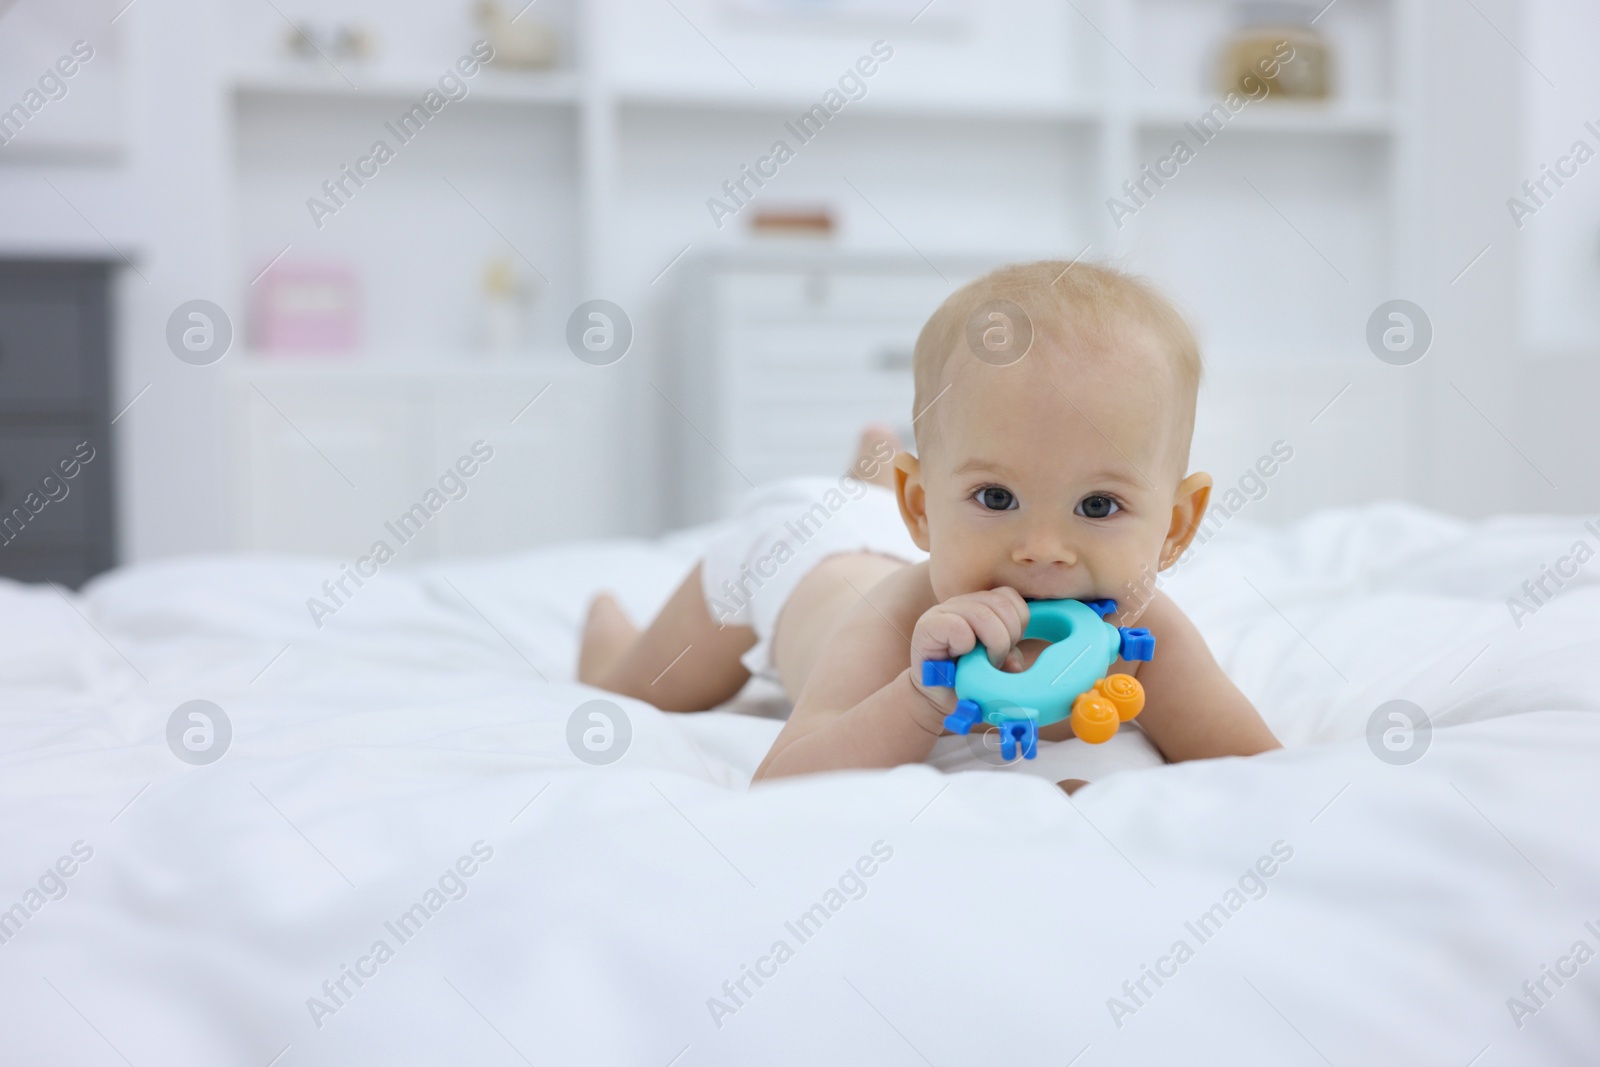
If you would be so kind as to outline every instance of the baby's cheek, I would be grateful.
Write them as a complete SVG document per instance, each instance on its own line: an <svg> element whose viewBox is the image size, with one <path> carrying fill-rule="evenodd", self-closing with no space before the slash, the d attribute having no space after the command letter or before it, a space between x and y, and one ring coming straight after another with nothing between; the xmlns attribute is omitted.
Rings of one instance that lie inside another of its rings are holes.
<svg viewBox="0 0 1600 1067"><path fill-rule="evenodd" d="M959 581L953 579L951 575L934 570L930 572L930 584L934 595L937 602L942 603L970 591Z"/></svg>
<svg viewBox="0 0 1600 1067"><path fill-rule="evenodd" d="M986 589L990 587L984 580L986 572L972 564L959 550L948 544L930 555L930 581L934 594L941 603L954 597Z"/></svg>
<svg viewBox="0 0 1600 1067"><path fill-rule="evenodd" d="M1105 595L1118 601L1120 614L1134 610L1148 603L1157 585L1159 570L1159 555L1157 551L1145 552L1142 547L1129 546L1127 550L1108 562L1107 570L1097 577L1110 586Z"/></svg>
<svg viewBox="0 0 1600 1067"><path fill-rule="evenodd" d="M939 553L935 552L930 554L928 577L932 591L937 601L941 603L950 598L947 590L949 586L949 579L942 564Z"/></svg>

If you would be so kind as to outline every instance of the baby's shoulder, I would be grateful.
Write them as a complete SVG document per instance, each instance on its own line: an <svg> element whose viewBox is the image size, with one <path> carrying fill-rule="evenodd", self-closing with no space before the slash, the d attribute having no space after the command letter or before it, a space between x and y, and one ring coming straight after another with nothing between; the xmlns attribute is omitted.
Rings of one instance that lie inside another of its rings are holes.
<svg viewBox="0 0 1600 1067"><path fill-rule="evenodd" d="M873 605L899 624L907 621L912 625L929 609L939 602L931 586L928 561L922 561L899 568L878 582L871 590L869 598Z"/></svg>
<svg viewBox="0 0 1600 1067"><path fill-rule="evenodd" d="M1196 670L1206 665L1220 672L1210 654L1203 636L1196 625L1182 608L1164 592L1156 591L1135 619L1113 618L1119 625L1144 627L1156 638L1156 661L1164 667L1181 664L1188 670ZM1144 679L1153 663L1132 664L1129 672ZM1157 675L1170 674L1166 669L1158 668L1153 672Z"/></svg>
<svg viewBox="0 0 1600 1067"><path fill-rule="evenodd" d="M1159 635L1163 631L1175 628L1194 630L1194 625L1174 600L1163 591L1154 590L1148 601L1132 617L1124 616L1112 619L1123 626L1142 626Z"/></svg>

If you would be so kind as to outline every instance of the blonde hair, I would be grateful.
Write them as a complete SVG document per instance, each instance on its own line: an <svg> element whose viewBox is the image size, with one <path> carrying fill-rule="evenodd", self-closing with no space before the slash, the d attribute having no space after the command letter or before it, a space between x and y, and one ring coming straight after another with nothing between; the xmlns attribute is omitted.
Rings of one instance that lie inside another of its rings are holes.
<svg viewBox="0 0 1600 1067"><path fill-rule="evenodd" d="M1147 280L1103 265L1052 260L1004 266L967 284L949 296L924 325L914 348L913 367L914 379L913 426L920 454L928 438L925 426L935 420L919 418L942 390L948 362L960 351L970 351L966 335L971 317L989 301L1007 300L1021 307L1035 334L1029 356L1037 357L1043 341L1067 350L1107 351L1131 332L1142 331L1153 338L1170 363L1178 389L1180 417L1187 422L1180 435L1186 464L1202 363L1196 336L1180 312Z"/></svg>

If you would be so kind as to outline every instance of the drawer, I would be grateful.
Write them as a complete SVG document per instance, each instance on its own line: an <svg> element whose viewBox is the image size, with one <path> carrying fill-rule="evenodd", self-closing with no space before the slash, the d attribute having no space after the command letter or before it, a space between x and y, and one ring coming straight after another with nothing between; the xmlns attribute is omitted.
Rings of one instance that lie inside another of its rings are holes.
<svg viewBox="0 0 1600 1067"><path fill-rule="evenodd" d="M0 578L27 583L52 582L75 590L105 567L95 565L85 553L68 551L12 554L10 547L0 547Z"/></svg>
<svg viewBox="0 0 1600 1067"><path fill-rule="evenodd" d="M754 371L766 368L812 367L819 369L902 373L911 376L914 346L921 326L920 322L902 321L868 324L811 323L780 327L728 329L719 339L723 362L730 368L747 368Z"/></svg>
<svg viewBox="0 0 1600 1067"><path fill-rule="evenodd" d="M427 470L435 479L480 439L494 447L494 457L472 478L466 496L446 508L439 519L440 552L447 556L517 551L542 543L603 536L617 529L622 512L615 488L619 396L616 378L564 375L549 383L549 393L512 423L506 417L544 388L545 382L527 382L508 395L463 399L436 405L435 454Z"/></svg>
<svg viewBox="0 0 1600 1067"><path fill-rule="evenodd" d="M46 406L73 408L83 405L86 382L81 303L61 299L35 300L9 295L0 297L0 405L13 409Z"/></svg>
<svg viewBox="0 0 1600 1067"><path fill-rule="evenodd" d="M92 538L107 468L104 445L95 442L93 458L87 463L78 462L76 475L69 479L61 473L59 462L76 460L79 444L90 438L89 433L72 429L0 428L0 542L0 556L25 550L31 552L89 544ZM36 494L36 513L25 504L31 492Z"/></svg>
<svg viewBox="0 0 1600 1067"><path fill-rule="evenodd" d="M363 389L361 381L314 374L279 374L245 386L241 392L244 472L240 480L248 546L259 551L330 554L352 558L386 536L384 525L413 505L437 473L421 478L428 428L425 410L411 401L402 381L382 376ZM403 550L412 560L430 553L437 535L429 527Z"/></svg>
<svg viewBox="0 0 1600 1067"><path fill-rule="evenodd" d="M818 269L813 271L724 275L718 279L719 317L728 322L804 321L809 320L862 321L910 319L918 328L956 286L927 270L903 274Z"/></svg>

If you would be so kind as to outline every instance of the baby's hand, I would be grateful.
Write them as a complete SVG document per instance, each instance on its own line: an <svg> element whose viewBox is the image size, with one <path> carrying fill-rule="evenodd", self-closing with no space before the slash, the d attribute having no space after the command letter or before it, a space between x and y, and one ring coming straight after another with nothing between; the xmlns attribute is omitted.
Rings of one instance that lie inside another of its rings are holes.
<svg viewBox="0 0 1600 1067"><path fill-rule="evenodd" d="M956 596L927 610L918 620L911 639L912 675L920 684L921 664L924 660L953 660L970 651L981 641L991 663L997 667L1020 668L1022 661L1016 647L1027 627L1030 611L1022 596L1009 586Z"/></svg>

